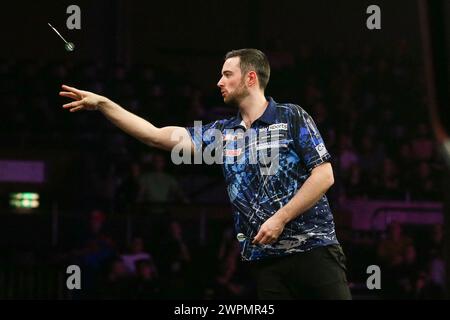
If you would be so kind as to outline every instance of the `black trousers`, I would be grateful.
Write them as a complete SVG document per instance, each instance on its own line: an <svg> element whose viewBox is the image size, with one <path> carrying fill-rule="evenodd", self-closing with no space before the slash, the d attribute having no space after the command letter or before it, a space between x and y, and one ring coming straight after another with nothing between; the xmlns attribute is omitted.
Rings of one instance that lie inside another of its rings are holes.
<svg viewBox="0 0 450 320"><path fill-rule="evenodd" d="M330 245L328 246L318 247L306 252L298 253L278 258L270 258L266 260L251 262L250 269L256 280L258 299L281 299L285 300L298 299L316 299L351 300L351 294L347 283L346 272L346 259L344 254L340 245Z"/></svg>

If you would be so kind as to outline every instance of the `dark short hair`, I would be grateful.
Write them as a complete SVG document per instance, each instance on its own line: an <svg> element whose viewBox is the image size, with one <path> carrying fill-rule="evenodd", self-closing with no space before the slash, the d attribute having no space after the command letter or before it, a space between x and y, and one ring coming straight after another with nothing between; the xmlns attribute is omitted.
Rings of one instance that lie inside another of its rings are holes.
<svg viewBox="0 0 450 320"><path fill-rule="evenodd" d="M270 74L270 67L269 62L266 56L262 51L256 49L248 48L243 49L233 50L225 54L225 60L235 57L240 57L240 66L241 70L244 75L251 71L255 71L257 75L259 80L260 88L264 90L269 82Z"/></svg>

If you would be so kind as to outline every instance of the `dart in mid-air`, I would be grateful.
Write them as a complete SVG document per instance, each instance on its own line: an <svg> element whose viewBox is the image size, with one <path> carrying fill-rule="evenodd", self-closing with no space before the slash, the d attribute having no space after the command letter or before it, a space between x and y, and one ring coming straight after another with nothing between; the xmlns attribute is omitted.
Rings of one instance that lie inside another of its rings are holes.
<svg viewBox="0 0 450 320"><path fill-rule="evenodd" d="M75 47L75 45L71 42L66 41L60 33L49 23L48 24L56 33L65 43L65 47L66 51L74 51Z"/></svg>

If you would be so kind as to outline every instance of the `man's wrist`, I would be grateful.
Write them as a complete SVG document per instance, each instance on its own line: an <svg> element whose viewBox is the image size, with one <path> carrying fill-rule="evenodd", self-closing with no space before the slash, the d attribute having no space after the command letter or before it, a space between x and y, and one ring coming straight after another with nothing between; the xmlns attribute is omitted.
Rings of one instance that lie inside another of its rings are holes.
<svg viewBox="0 0 450 320"><path fill-rule="evenodd" d="M102 95L99 99L96 110L102 111L110 105L109 100L109 99L103 96Z"/></svg>
<svg viewBox="0 0 450 320"><path fill-rule="evenodd" d="M282 223L286 224L291 220L288 208L284 207L280 208L276 214L276 217L282 221Z"/></svg>

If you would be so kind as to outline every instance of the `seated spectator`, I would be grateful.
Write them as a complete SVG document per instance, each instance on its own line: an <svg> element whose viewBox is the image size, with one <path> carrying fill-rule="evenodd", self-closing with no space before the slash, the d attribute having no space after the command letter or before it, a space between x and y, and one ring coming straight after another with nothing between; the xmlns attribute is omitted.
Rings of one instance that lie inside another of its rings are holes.
<svg viewBox="0 0 450 320"><path fill-rule="evenodd" d="M105 299L125 299L129 298L132 292L131 287L130 279L125 266L123 262L120 258L115 258L111 263L108 272L99 287L100 298Z"/></svg>
<svg viewBox="0 0 450 320"><path fill-rule="evenodd" d="M127 212L128 210L133 208L137 201L139 192L139 179L141 172L141 168L139 163L130 163L128 170L122 178L116 191L116 198L117 208L119 212Z"/></svg>
<svg viewBox="0 0 450 320"><path fill-rule="evenodd" d="M134 238L130 246L129 253L123 254L121 257L124 264L130 274L136 274L136 262L142 260L147 260L151 261L152 259L151 255L145 251L144 247L144 243L142 238Z"/></svg>
<svg viewBox="0 0 450 320"><path fill-rule="evenodd" d="M382 178L381 182L384 193L383 194L383 199L398 199L405 198L405 194L400 188L400 179L398 173L398 169L396 165L392 159L388 158L384 159L383 167Z"/></svg>
<svg viewBox="0 0 450 320"><path fill-rule="evenodd" d="M395 221L389 225L388 230L388 235L386 239L382 240L377 249L378 256L381 262L389 266L399 265L403 262L406 251L408 247L412 244L412 240L408 237L403 234L402 226L399 222Z"/></svg>
<svg viewBox="0 0 450 320"><path fill-rule="evenodd" d="M412 140L411 144L412 150L412 154L415 159L420 161L422 160L427 161L431 159L434 151L434 143L432 139L430 134L428 125L424 123L420 123L417 128L417 133L416 137Z"/></svg>
<svg viewBox="0 0 450 320"><path fill-rule="evenodd" d="M430 201L437 200L439 197L440 192L435 178L432 174L432 171L429 164L426 162L421 162L416 170L417 173L416 178L411 181L411 188L412 198L416 200Z"/></svg>
<svg viewBox="0 0 450 320"><path fill-rule="evenodd" d="M166 291L170 298L181 298L186 297L191 289L188 284L192 265L191 250L183 235L183 230L180 223L177 221L172 221L169 225L169 234L168 238L162 241L161 246L164 250L161 257L162 272L167 279L167 291Z"/></svg>
<svg viewBox="0 0 450 320"><path fill-rule="evenodd" d="M135 268L136 270L136 277L134 278L133 291L133 297L136 299L159 299L164 297L161 294L161 287L155 265L151 260L146 259L136 260Z"/></svg>
<svg viewBox="0 0 450 320"><path fill-rule="evenodd" d="M166 172L166 161L165 156L157 152L152 158L154 170L142 174L139 178L139 186L140 188L138 200L142 203L167 203L176 200L180 200L184 202L188 201L186 196L185 196L175 178L170 174Z"/></svg>

